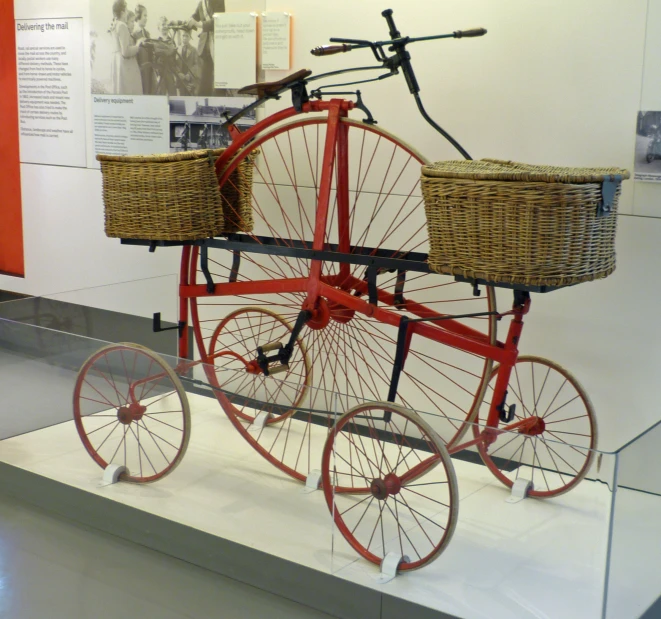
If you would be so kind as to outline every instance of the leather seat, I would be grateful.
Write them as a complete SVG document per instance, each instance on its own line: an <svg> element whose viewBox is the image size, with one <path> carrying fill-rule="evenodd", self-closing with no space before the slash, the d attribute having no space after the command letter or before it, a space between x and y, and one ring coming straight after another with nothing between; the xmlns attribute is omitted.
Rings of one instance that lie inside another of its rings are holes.
<svg viewBox="0 0 661 619"><path fill-rule="evenodd" d="M312 71L306 69L302 69L278 81L257 83L241 88L238 92L238 94L254 95L261 98L272 95L291 84L305 79L311 75Z"/></svg>

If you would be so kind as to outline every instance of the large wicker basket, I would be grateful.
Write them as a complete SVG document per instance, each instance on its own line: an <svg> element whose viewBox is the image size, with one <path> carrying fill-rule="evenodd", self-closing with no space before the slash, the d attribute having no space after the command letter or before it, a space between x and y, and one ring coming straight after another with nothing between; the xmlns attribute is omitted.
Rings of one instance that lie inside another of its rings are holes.
<svg viewBox="0 0 661 619"><path fill-rule="evenodd" d="M432 270L473 280L483 280L497 284L531 286L564 286L606 277L615 269L615 243L617 204L621 191L621 180L629 178L628 170L613 168L569 168L533 165L486 159L479 161L445 161L423 166L422 187L427 218L430 248L429 263Z"/></svg>
<svg viewBox="0 0 661 619"><path fill-rule="evenodd" d="M251 198L253 158L248 158L240 164L220 191L214 163L224 149L191 151L174 154L143 156L120 156L98 155L103 178L103 195L105 210L105 232L108 237L174 241L190 241L238 231L250 232L253 225Z"/></svg>

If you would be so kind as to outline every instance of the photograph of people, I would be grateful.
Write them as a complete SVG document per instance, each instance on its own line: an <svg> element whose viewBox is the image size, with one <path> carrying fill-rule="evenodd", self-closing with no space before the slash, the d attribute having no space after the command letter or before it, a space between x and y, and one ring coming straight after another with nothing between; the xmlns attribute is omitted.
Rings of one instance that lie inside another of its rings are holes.
<svg viewBox="0 0 661 619"><path fill-rule="evenodd" d="M178 74L180 85L180 90L184 90L179 94L186 95L194 95L198 94L201 74L200 67L200 59L197 50L191 43L191 37L190 30L185 29L180 32L181 44L178 50L179 69Z"/></svg>
<svg viewBox="0 0 661 619"><path fill-rule="evenodd" d="M153 51L153 66L156 73L156 84L153 94L166 95L174 96L178 94L176 81L177 57L177 46L170 28L170 22L167 17L161 17L159 21L159 27L160 35L157 41L152 43Z"/></svg>
<svg viewBox="0 0 661 619"><path fill-rule="evenodd" d="M149 45L144 44L139 47L137 58L141 75L143 94L152 94L154 81L153 58L153 51ZM151 38L149 32L146 28L146 24L148 19L148 13L146 7L142 4L137 4L135 10L135 19L136 25L133 33L133 37L136 41L142 39L146 41Z"/></svg>
<svg viewBox="0 0 661 619"><path fill-rule="evenodd" d="M114 20L111 27L111 32L115 45L112 61L112 80L113 94L136 95L143 95L142 79L137 57L144 38L135 41L131 33L135 23L135 15L132 11L128 11L126 0L115 0L113 7Z"/></svg>
<svg viewBox="0 0 661 619"><path fill-rule="evenodd" d="M92 93L99 94L182 96L234 96L234 92L214 90L214 13L225 12L226 0L91 0L90 4L90 38L92 66Z"/></svg>
<svg viewBox="0 0 661 619"><path fill-rule="evenodd" d="M214 90L214 26L213 13L225 12L225 0L200 0L195 12L189 22L189 26L197 28L200 32L198 46L198 52L201 62L201 76L198 93L199 95L212 94Z"/></svg>

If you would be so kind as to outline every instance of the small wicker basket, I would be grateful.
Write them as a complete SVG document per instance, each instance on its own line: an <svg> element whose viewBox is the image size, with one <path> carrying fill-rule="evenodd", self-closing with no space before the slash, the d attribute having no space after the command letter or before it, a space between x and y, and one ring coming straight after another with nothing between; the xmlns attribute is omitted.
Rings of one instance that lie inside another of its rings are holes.
<svg viewBox="0 0 661 619"><path fill-rule="evenodd" d="M225 149L190 151L182 153L145 156L123 156L97 155L103 176L103 195L105 210L105 232L108 237L171 241L186 241L207 238L231 232L252 230L253 222L251 200L253 158L249 157L237 167L220 191L214 163Z"/></svg>
<svg viewBox="0 0 661 619"><path fill-rule="evenodd" d="M429 263L432 270L473 280L484 280L495 284L531 286L564 286L606 277L615 270L615 238L617 219L617 204L621 191L621 180L629 178L628 170L613 168L571 168L530 165L506 161L485 159L480 161L445 161L423 166L422 189L427 217L430 248Z"/></svg>

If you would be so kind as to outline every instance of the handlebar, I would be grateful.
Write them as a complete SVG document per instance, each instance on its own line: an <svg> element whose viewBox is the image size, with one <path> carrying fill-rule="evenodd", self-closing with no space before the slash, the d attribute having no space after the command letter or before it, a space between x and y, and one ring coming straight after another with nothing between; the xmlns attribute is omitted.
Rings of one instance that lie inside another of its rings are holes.
<svg viewBox="0 0 661 619"><path fill-rule="evenodd" d="M404 50L409 43L448 38L464 38L484 36L488 31L484 28L477 28L455 31L451 34L436 35L414 38L402 37L394 22L392 9L388 9L382 12L382 16L386 19L391 39L386 41L379 41L373 42L365 40L340 38L331 38L330 41L341 45L325 45L316 47L309 52L316 57L348 52L354 49L365 48L371 48L379 61L383 63L387 61L383 48L389 46L389 51L396 51L399 57L399 50Z"/></svg>
<svg viewBox="0 0 661 619"><path fill-rule="evenodd" d="M455 38L475 37L479 37L485 35L488 31L484 28L475 28L470 30L460 31L456 31L453 33Z"/></svg>
<svg viewBox="0 0 661 619"><path fill-rule="evenodd" d="M411 64L411 56L405 47L410 43L448 38L462 38L479 37L486 34L487 30L483 28L477 28L455 31L451 34L435 35L415 38L407 37L402 37L394 22L392 9L381 12L386 21L389 29L390 40L373 42L365 40L338 38L333 38L329 40L337 45L320 46L311 50L311 54L317 56L323 56L346 52L361 48L370 48L378 62L390 71L376 79L381 79L397 74L401 68L410 92L414 96L417 105L424 119L451 143L467 159L472 159L467 151L451 136L431 118L424 108L420 96L420 89ZM317 76L316 79L353 71L372 70L380 67L361 67ZM384 48L394 54L387 55Z"/></svg>
<svg viewBox="0 0 661 619"><path fill-rule="evenodd" d="M311 50L310 54L317 56L324 56L347 52L352 50L351 46L346 44L340 45L329 45L319 46Z"/></svg>
<svg viewBox="0 0 661 619"><path fill-rule="evenodd" d="M393 9L387 9L382 12L382 16L386 19L389 29L391 39L396 39L401 37L400 33L397 29L395 25L393 17L392 18L393 13Z"/></svg>

